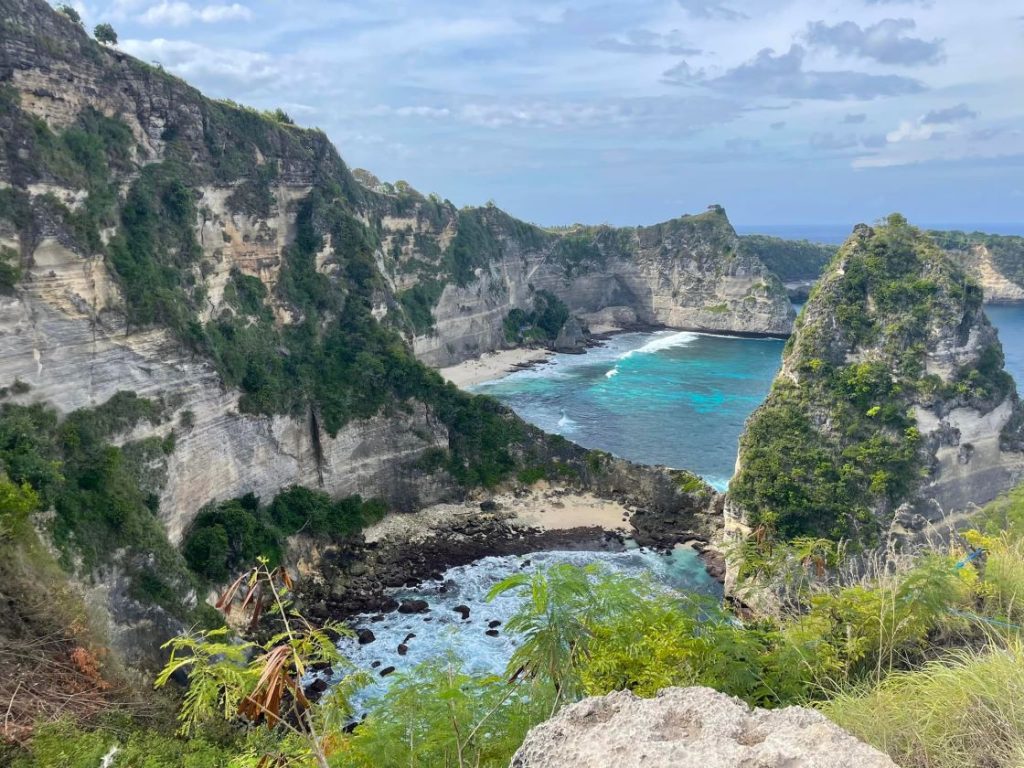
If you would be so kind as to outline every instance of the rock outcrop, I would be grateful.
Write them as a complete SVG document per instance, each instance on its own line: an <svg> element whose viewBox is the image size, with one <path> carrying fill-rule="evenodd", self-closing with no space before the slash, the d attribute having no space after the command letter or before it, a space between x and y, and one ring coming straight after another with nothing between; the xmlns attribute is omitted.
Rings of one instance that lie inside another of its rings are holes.
<svg viewBox="0 0 1024 768"><path fill-rule="evenodd" d="M989 501L1024 477L1024 413L1011 376L1003 368L1003 353L996 331L983 313L981 288L923 234L895 215L876 229L859 224L819 283L801 315L768 399L748 420L726 506L727 528L742 533L758 528L789 538L806 535L859 539L871 545L888 536L906 541L958 522L958 514Z"/></svg>
<svg viewBox="0 0 1024 768"><path fill-rule="evenodd" d="M983 289L986 303L1024 303L1024 237L991 235L978 232L968 233L953 231L943 232L938 231L929 233L941 247L971 275L976 279Z"/></svg>
<svg viewBox="0 0 1024 768"><path fill-rule="evenodd" d="M683 217L649 227L615 229L608 227L582 227L554 234L516 221L496 209L483 209L472 215L491 258L479 264L465 282L449 280L431 310L432 326L414 337L416 356L433 366L449 365L507 345L503 322L512 307L529 307L534 291L547 290L566 304L570 312L592 328L662 326L688 330L786 336L791 331L794 314L781 282L753 253L740 247L740 241L721 206L712 206L703 214ZM446 220L444 232L450 232L457 248L459 226L466 228L469 214ZM402 252L398 270L411 259L421 270L426 258L413 248ZM402 221L404 227L418 234L431 225L422 213L418 218ZM442 269L443 256L438 254L436 268Z"/></svg>
<svg viewBox="0 0 1024 768"><path fill-rule="evenodd" d="M532 729L511 762L512 768L744 768L755 766L798 768L896 768L891 759L842 730L817 712L799 707L771 710L751 709L741 701L707 688L666 688L653 699L641 699L626 691L586 699L563 709L550 720Z"/></svg>

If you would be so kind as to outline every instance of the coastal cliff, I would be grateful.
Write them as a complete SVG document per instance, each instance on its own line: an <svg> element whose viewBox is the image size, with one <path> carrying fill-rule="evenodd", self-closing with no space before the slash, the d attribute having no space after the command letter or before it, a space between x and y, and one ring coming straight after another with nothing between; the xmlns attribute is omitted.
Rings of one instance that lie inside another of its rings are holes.
<svg viewBox="0 0 1024 768"><path fill-rule="evenodd" d="M1012 379L1003 368L1003 352L996 332L982 311L982 289L926 236L895 214L876 229L859 224L813 292L788 343L781 370L765 403L747 421L726 508L726 528L739 533L772 532L786 539L807 535L859 541L869 545L887 538L908 539L956 522L957 515L996 497L1024 477L1024 413Z"/></svg>
<svg viewBox="0 0 1024 768"><path fill-rule="evenodd" d="M548 292L564 303L571 316L596 329L661 325L686 330L785 336L790 332L794 315L780 280L748 249L744 249L721 206L712 206L703 214L682 217L646 228L577 227L550 232L513 219L496 208L462 210L420 199L405 218L383 217L385 251L393 254L389 270L400 297L423 314L412 343L418 358L434 366L447 366L510 345L505 321L512 309L530 309L538 292ZM473 255L464 262L452 260L453 256Z"/></svg>
<svg viewBox="0 0 1024 768"><path fill-rule="evenodd" d="M90 40L80 25L39 0L0 0L0 462L10 480L38 491L41 527L52 539L64 566L88 585L97 605L109 610L114 644L133 661L155 649L173 627L193 621L208 583L197 579L202 547L246 553L274 495L293 486L311 488L342 505L405 512L467 496L518 477L591 487L602 493L643 493L655 474L632 467L622 489L612 473L599 479L603 458L532 429L494 401L462 394L426 365L509 344L505 330L511 309L536 310L539 295L571 301L573 313L624 312L630 323L684 323L728 330L735 324L760 332L788 330L789 308L758 260L735 254L735 235L720 209L634 232L638 244L624 243L623 231L598 228L578 241L518 221L494 208L456 210L451 204L350 172L323 132L298 128L284 113L266 113L207 98L178 78ZM681 514L681 524L709 535L716 522L704 484L697 482L664 511ZM568 314L551 335L566 345L583 334L577 317ZM206 510L200 545L186 546L200 510ZM604 252L623 276L604 279ZM622 292L605 296L603 286L621 284Z"/></svg>

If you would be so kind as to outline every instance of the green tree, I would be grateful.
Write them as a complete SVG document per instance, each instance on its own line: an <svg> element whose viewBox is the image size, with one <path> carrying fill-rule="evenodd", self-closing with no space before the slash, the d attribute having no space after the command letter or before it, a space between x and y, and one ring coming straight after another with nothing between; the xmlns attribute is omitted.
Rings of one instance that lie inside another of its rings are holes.
<svg viewBox="0 0 1024 768"><path fill-rule="evenodd" d="M73 22L80 25L82 24L82 20L80 14L75 8L68 4L61 4L57 6L57 11Z"/></svg>
<svg viewBox="0 0 1024 768"><path fill-rule="evenodd" d="M118 41L118 35L110 23L99 23L94 29L94 36L97 41L106 45L116 45Z"/></svg>

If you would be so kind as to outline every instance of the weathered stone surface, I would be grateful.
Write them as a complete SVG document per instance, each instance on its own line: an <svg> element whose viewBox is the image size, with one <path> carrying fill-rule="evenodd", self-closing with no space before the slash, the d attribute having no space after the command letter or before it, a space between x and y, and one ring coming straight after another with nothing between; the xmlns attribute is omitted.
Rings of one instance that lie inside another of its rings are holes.
<svg viewBox="0 0 1024 768"><path fill-rule="evenodd" d="M667 688L654 699L639 699L629 692L615 692L603 697L592 697L565 708L552 719L532 729L511 762L513 768L727 768L896 768L896 764L882 753L862 743L817 712L796 706L773 711L750 708L739 700L706 688Z"/></svg>
<svg viewBox="0 0 1024 768"><path fill-rule="evenodd" d="M601 257L573 269L559 258L557 237L521 238L494 213L490 224L502 243L502 257L477 271L475 280L464 287L449 283L433 311L435 331L414 338L416 356L433 366L449 365L507 345L502 322L512 307L529 308L534 290L549 290L592 328L607 326L664 326L688 330L788 335L795 315L781 283L756 256L740 251L738 237L720 206L712 206L706 213L678 218L655 226L616 230L606 228L592 236Z"/></svg>

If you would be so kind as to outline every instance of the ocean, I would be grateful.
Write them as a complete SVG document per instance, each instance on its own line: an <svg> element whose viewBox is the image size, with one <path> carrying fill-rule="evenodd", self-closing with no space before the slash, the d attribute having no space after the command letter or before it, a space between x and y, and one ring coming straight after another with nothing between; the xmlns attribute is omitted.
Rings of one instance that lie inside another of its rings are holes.
<svg viewBox="0 0 1024 768"><path fill-rule="evenodd" d="M755 339L671 331L648 333L625 333L582 355L559 354L537 367L475 386L474 392L492 395L513 408L525 420L589 448L600 449L640 463L662 464L695 472L720 491L725 489L734 469L739 437L746 419L764 399L780 364L784 341L773 339ZM1009 370L1024 394L1024 306L990 306L985 311L999 330Z"/></svg>

